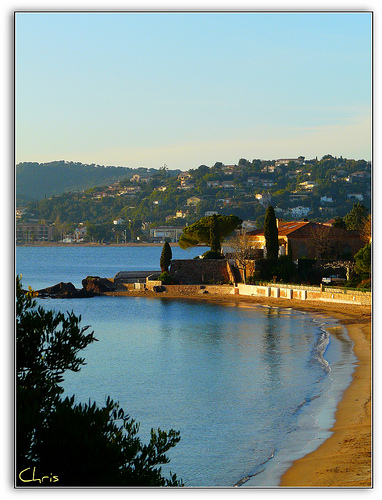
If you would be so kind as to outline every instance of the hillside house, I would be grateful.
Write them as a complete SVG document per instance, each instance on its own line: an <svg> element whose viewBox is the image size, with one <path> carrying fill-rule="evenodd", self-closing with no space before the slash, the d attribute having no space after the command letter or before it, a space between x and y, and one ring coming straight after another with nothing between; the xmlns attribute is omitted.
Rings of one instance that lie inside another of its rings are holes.
<svg viewBox="0 0 382 500"><path fill-rule="evenodd" d="M351 174L350 175L351 182L354 180L364 180L370 178L370 173L369 173L365 171L358 171Z"/></svg>
<svg viewBox="0 0 382 500"><path fill-rule="evenodd" d="M297 218L301 218L306 217L311 210L311 208L309 207L302 206L298 206L296 207L290 208L288 209L292 217Z"/></svg>
<svg viewBox="0 0 382 500"><path fill-rule="evenodd" d="M182 172L178 175L177 179L181 181L186 181L190 179L191 178L191 174L187 171L186 172Z"/></svg>
<svg viewBox="0 0 382 500"><path fill-rule="evenodd" d="M238 165L223 165L222 168L222 172L227 175L233 175L234 171L238 169Z"/></svg>
<svg viewBox="0 0 382 500"><path fill-rule="evenodd" d="M275 167L277 167L281 165L288 166L289 162L293 162L299 165L303 165L304 159L304 157L300 157L298 158L280 159L276 160L275 163Z"/></svg>
<svg viewBox="0 0 382 500"><path fill-rule="evenodd" d="M303 200L307 200L309 197L309 193L294 192L293 194L289 195L289 201L291 202Z"/></svg>
<svg viewBox="0 0 382 500"><path fill-rule="evenodd" d="M180 210L176 211L175 217L178 218L186 218L188 214L188 211L185 211Z"/></svg>
<svg viewBox="0 0 382 500"><path fill-rule="evenodd" d="M277 173L281 172L281 170L280 166L276 165L265 165L261 170L262 173Z"/></svg>
<svg viewBox="0 0 382 500"><path fill-rule="evenodd" d="M216 180L212 181L207 181L207 187L210 188L216 188L220 186L220 181Z"/></svg>
<svg viewBox="0 0 382 500"><path fill-rule="evenodd" d="M27 213L27 209L25 208L16 208L16 218L20 218Z"/></svg>
<svg viewBox="0 0 382 500"><path fill-rule="evenodd" d="M117 196L129 195L133 195L141 190L141 187L139 186L127 186L117 193Z"/></svg>
<svg viewBox="0 0 382 500"><path fill-rule="evenodd" d="M258 193L260 194L256 194L255 197L262 206L263 204L264 208L266 208L270 205L271 201L271 197L272 198L270 193Z"/></svg>
<svg viewBox="0 0 382 500"><path fill-rule="evenodd" d="M345 254L347 259L349 255L354 256L364 245L357 231L348 231L344 229L334 228L327 225L305 221L287 222L277 218L279 245L279 255L291 255L294 260L301 258L315 258L319 259L324 257L335 258L340 258ZM252 249L265 249L265 240L263 228L246 233L252 244Z"/></svg>
<svg viewBox="0 0 382 500"><path fill-rule="evenodd" d="M325 196L320 197L320 202L323 203L332 203L334 202L333 197L329 197L325 195Z"/></svg>
<svg viewBox="0 0 382 500"><path fill-rule="evenodd" d="M363 201L364 197L363 194L359 193L349 193L348 195L347 193L347 198L351 200L358 201Z"/></svg>
<svg viewBox="0 0 382 500"><path fill-rule="evenodd" d="M273 186L275 184L273 180L269 179L262 179L261 182L264 188L268 188Z"/></svg>
<svg viewBox="0 0 382 500"><path fill-rule="evenodd" d="M234 188L235 186L235 185L234 181L224 181L221 183L221 187L224 188Z"/></svg>
<svg viewBox="0 0 382 500"><path fill-rule="evenodd" d="M182 190L189 190L194 188L195 186L196 185L185 180L182 180L180 186L177 186L177 189Z"/></svg>
<svg viewBox="0 0 382 500"><path fill-rule="evenodd" d="M299 182L299 186L301 186L301 189L310 190L314 190L312 189L316 186L316 182L309 181L305 181L300 183Z"/></svg>
<svg viewBox="0 0 382 500"><path fill-rule="evenodd" d="M87 236L87 227L82 225L79 225L74 231L74 239L78 242L83 241L83 238Z"/></svg>
<svg viewBox="0 0 382 500"><path fill-rule="evenodd" d="M187 206L196 206L201 202L201 198L194 196L187 199Z"/></svg>

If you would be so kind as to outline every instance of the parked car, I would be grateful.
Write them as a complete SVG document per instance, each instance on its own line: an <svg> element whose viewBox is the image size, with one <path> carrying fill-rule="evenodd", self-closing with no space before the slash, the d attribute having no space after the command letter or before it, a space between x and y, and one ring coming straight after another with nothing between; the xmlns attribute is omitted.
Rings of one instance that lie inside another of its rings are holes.
<svg viewBox="0 0 382 500"><path fill-rule="evenodd" d="M332 275L329 277L323 277L322 279L322 283L327 284L338 284L342 283L346 281L346 278L344 278L339 275Z"/></svg>

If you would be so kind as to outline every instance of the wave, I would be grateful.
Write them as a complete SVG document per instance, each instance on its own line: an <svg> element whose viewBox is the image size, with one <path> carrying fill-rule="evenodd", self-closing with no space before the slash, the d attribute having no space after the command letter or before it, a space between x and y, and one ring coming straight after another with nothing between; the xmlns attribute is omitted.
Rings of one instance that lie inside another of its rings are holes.
<svg viewBox="0 0 382 500"><path fill-rule="evenodd" d="M251 479L251 478L256 476L261 473L266 469L264 468L263 468L259 470L258 469L266 464L275 456L276 450L272 450L267 458L262 462L258 464L257 469L255 472L244 477L234 484L234 487L239 487L241 486Z"/></svg>

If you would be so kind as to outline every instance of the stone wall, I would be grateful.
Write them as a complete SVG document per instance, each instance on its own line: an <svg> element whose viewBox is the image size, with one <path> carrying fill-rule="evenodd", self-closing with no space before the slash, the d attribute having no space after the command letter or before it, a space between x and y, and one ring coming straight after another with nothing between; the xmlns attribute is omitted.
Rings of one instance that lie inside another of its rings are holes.
<svg viewBox="0 0 382 500"><path fill-rule="evenodd" d="M210 284L235 283L235 277L232 269L228 261L224 259L191 259L187 260L172 260L169 272L178 280L180 284Z"/></svg>
<svg viewBox="0 0 382 500"><path fill-rule="evenodd" d="M276 284L267 286L249 285L239 284L238 286L240 295L273 297L290 299L327 301L328 302L338 302L346 304L363 305L371 305L372 301L372 292L362 292L343 289L334 289L331 291L322 291L317 287L316 291L311 287L302 287L304 286L293 287L293 285L278 285Z"/></svg>

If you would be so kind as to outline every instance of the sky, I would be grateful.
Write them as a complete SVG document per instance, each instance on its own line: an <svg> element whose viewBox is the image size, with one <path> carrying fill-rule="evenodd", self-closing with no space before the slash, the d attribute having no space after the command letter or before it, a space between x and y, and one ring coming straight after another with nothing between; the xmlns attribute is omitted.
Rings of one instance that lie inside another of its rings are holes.
<svg viewBox="0 0 382 500"><path fill-rule="evenodd" d="M157 168L165 165L170 169L188 170L203 164L211 167L218 161L229 165L240 160L292 158L302 155L309 159L329 154L348 158L372 160L372 16L370 12L152 12L17 12L15 20L15 141L16 162L66 160L92 164Z"/></svg>

